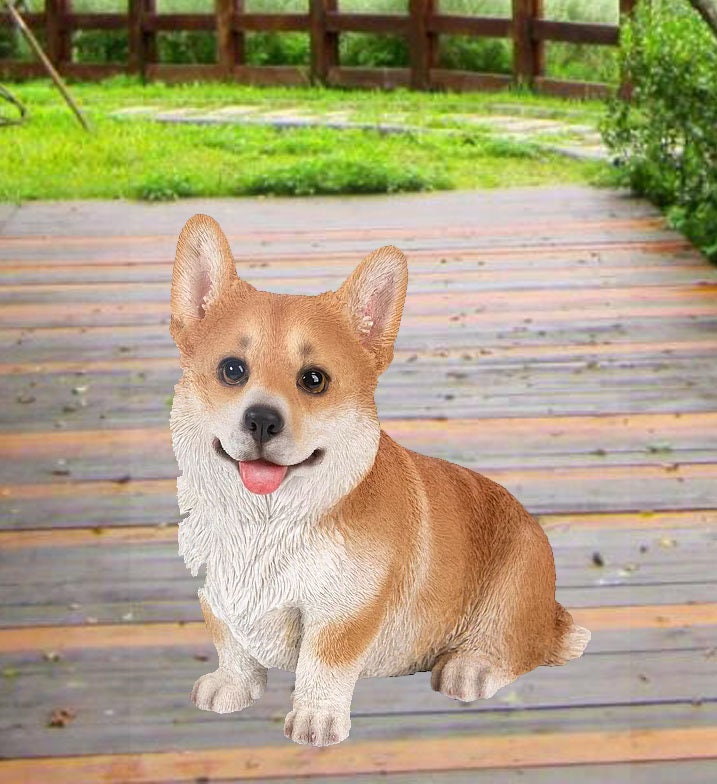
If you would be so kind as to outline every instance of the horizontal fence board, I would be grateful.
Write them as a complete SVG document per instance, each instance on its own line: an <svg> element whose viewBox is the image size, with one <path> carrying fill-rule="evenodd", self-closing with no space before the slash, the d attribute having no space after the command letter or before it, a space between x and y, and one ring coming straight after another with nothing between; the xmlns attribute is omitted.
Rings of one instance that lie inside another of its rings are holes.
<svg viewBox="0 0 717 784"><path fill-rule="evenodd" d="M350 13L327 11L325 15L325 23L327 32L360 32L386 34L405 35L409 30L410 18L404 15L391 14Z"/></svg>
<svg viewBox="0 0 717 784"><path fill-rule="evenodd" d="M216 27L216 19L214 15L195 13L174 13L168 14L148 13L143 15L141 24L144 31L149 32L167 31L172 32L180 30L193 31L214 31Z"/></svg>
<svg viewBox="0 0 717 784"><path fill-rule="evenodd" d="M231 29L237 32L252 31L309 31L310 18L308 14L268 13L243 13L232 16Z"/></svg>
<svg viewBox="0 0 717 784"><path fill-rule="evenodd" d="M125 14L117 13L68 13L60 16L59 21L60 29L65 31L86 30L126 30L127 26L127 18Z"/></svg>
<svg viewBox="0 0 717 784"><path fill-rule="evenodd" d="M539 19L535 19L532 24L532 36L538 40L587 44L617 45L619 41L619 28L613 25L580 23Z"/></svg>
<svg viewBox="0 0 717 784"><path fill-rule="evenodd" d="M405 68L368 68L335 66L328 69L327 84L334 86L357 87L378 87L386 89L398 87L407 87L410 82L410 71Z"/></svg>
<svg viewBox="0 0 717 784"><path fill-rule="evenodd" d="M446 14L431 14L426 21L428 31L435 34L443 34L465 36L507 37L511 36L512 21L508 18L465 16Z"/></svg>

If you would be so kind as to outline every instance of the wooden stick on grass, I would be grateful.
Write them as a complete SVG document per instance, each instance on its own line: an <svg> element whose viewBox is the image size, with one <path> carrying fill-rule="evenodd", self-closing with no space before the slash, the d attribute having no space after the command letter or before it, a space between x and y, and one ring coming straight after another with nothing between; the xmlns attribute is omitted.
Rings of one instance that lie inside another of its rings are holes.
<svg viewBox="0 0 717 784"><path fill-rule="evenodd" d="M32 32L27 26L20 14L15 7L12 0L4 0L4 4L13 20L25 37L33 50L42 63L65 100L73 112L84 129L89 132L90 128L86 119L70 94L64 82L59 74L56 70Z"/></svg>

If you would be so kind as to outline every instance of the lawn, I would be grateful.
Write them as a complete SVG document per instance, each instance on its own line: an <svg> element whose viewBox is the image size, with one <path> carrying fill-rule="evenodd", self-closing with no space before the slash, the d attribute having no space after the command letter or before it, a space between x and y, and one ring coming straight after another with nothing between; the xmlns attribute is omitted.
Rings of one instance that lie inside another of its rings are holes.
<svg viewBox="0 0 717 784"><path fill-rule="evenodd" d="M34 82L12 85L12 90L29 107L29 118L23 125L2 127L3 164L0 173L0 200L14 202L35 199L123 198L158 200L192 196L222 196L256 194L299 195L318 193L359 193L538 185L550 183L600 183L611 177L608 164L575 160L546 150L538 136L527 141L499 137L487 130L492 113L561 118L570 123L596 125L603 110L602 104L571 102L512 92L496 95L326 90L319 88L255 88L232 84L146 85L122 76L100 84L74 84L71 89L91 121L93 133L85 134L49 83ZM373 130L338 130L326 128L279 129L261 126L160 124L142 117L114 117L112 112L130 106L218 108L229 105L255 106L262 111L302 110L318 118L336 112L360 122L400 121L417 131L386 135Z"/></svg>

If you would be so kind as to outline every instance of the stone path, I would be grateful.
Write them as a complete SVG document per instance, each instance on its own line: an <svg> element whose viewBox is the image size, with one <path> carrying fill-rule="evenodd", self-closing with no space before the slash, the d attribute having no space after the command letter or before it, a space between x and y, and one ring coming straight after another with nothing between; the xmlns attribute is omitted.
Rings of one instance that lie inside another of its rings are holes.
<svg viewBox="0 0 717 784"><path fill-rule="evenodd" d="M112 116L123 118L147 118L164 123L211 125L222 124L271 126L277 128L323 127L341 130L377 130L383 133L414 133L418 132L449 133L459 132L467 128L479 129L494 137L534 143L551 150L580 159L606 160L609 155L595 126L585 123L583 115L578 115L580 121L531 115L527 113L468 113L451 115L452 127L446 128L408 122L404 113L385 113L378 122L370 122L360 118L350 110L321 113L311 112L309 107L289 107L276 110L267 109L260 105L245 105L237 104L214 109L197 107L167 108L159 106L135 106L116 111Z"/></svg>

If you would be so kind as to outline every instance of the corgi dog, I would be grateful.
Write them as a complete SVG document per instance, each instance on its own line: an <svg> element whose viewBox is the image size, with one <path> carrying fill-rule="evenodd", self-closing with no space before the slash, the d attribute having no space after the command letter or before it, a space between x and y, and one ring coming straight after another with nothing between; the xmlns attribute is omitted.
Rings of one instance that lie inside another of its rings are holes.
<svg viewBox="0 0 717 784"><path fill-rule="evenodd" d="M406 675L429 670L432 689L461 702L485 698L539 665L559 665L581 655L591 636L556 600L553 551L541 526L505 488L470 469L404 449L381 429L374 399L378 378L391 362L406 294L408 271L405 256L393 246L369 254L338 289L313 296L263 292L238 277L228 241L217 223L206 215L194 215L179 236L172 277L170 332L180 352L181 377L176 385L170 417L172 442L178 465L179 553L194 576L204 564L207 575L198 599L218 656L218 669L198 679L190 696L198 708L223 713L244 710L264 694L268 667L296 672L292 709L285 719L284 735L298 743L322 746L342 742L349 734L352 695L358 678Z"/></svg>

